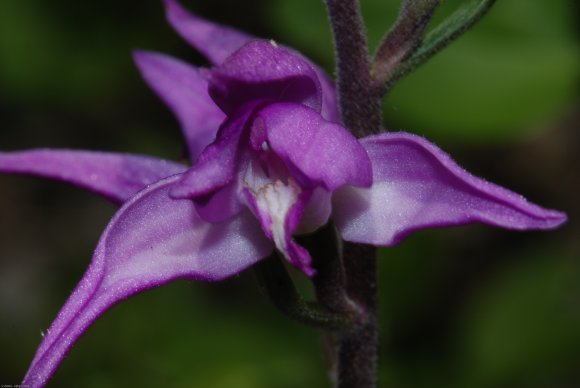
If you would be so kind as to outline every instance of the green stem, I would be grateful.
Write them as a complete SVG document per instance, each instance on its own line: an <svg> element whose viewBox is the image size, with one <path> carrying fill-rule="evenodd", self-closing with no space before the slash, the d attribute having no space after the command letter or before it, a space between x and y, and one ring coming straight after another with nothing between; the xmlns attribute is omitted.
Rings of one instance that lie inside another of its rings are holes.
<svg viewBox="0 0 580 388"><path fill-rule="evenodd" d="M308 302L303 299L296 289L279 257L275 253L254 266L259 281L276 307L287 316L301 323L329 330L344 330L354 324L350 317L329 311L323 308L315 302Z"/></svg>

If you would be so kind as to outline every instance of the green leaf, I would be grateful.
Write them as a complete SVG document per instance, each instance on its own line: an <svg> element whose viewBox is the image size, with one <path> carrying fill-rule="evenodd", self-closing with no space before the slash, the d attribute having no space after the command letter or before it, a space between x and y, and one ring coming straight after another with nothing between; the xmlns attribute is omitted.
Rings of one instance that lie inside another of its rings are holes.
<svg viewBox="0 0 580 388"><path fill-rule="evenodd" d="M424 66L400 82L384 105L384 112L388 128L392 130L403 130L421 134L440 142L454 143L477 142L495 143L509 141L525 134L543 130L572 107L576 92L576 85L580 72L580 53L574 37L573 24L566 0L547 2L530 2L523 0L504 0L474 29Z"/></svg>
<svg viewBox="0 0 580 388"><path fill-rule="evenodd" d="M463 5L428 34L413 54L407 61L403 62L389 82L393 83L400 78L423 64L440 51L451 43L477 23L491 8L495 4L496 0L472 0Z"/></svg>

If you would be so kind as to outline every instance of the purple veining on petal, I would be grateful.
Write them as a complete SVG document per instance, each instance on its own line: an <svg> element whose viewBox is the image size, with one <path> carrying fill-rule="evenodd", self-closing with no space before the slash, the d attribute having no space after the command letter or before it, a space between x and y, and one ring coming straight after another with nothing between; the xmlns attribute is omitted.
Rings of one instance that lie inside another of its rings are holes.
<svg viewBox="0 0 580 388"><path fill-rule="evenodd" d="M304 106L290 103L280 103L267 106L257 114L262 123L257 121L256 125L265 125L269 145L280 158L284 161L295 176L299 177L303 175L309 180L322 186L329 191L333 191L346 184L357 186L370 186L372 182L372 174L371 163L366 151L348 131L339 125L326 121L316 112Z"/></svg>
<svg viewBox="0 0 580 388"><path fill-rule="evenodd" d="M211 99L207 91L208 84L205 78L201 77L198 70L194 67L184 62L163 54L140 51L134 51L134 57L135 61L143 77L148 84L166 104L179 120L187 143L191 160L195 160L204 148L214 140L218 127L226 117Z"/></svg>
<svg viewBox="0 0 580 388"><path fill-rule="evenodd" d="M29 151L7 152L0 152L0 172L38 176L63 181L99 194L120 205L146 186L169 176L183 172L187 166L172 162L145 156L88 151L38 149Z"/></svg>
<svg viewBox="0 0 580 388"><path fill-rule="evenodd" d="M226 59L224 63L208 72L209 82L209 93L216 103L226 114L230 114L251 101L289 101L303 104L320 112L321 106L321 86L315 71L305 59L280 46L268 41L257 40L248 43Z"/></svg>
<svg viewBox="0 0 580 388"><path fill-rule="evenodd" d="M89 269L47 332L22 383L34 387L43 386L52 375L71 347L92 323L114 304L136 293L161 285L178 278L185 278L207 281L218 281L238 273L267 255L272 249L272 243L264 237L256 220L249 212L245 212L229 222L217 224L206 223L197 216L191 201L171 199L168 193L171 187L178 179L177 175L159 182L136 195L119 210L102 236Z"/></svg>
<svg viewBox="0 0 580 388"><path fill-rule="evenodd" d="M349 241L388 246L395 244L414 231L425 228L456 225L479 222L514 230L547 229L555 228L566 221L566 215L557 211L544 209L525 200L522 196L469 174L441 150L421 137L404 133L388 133L365 138L360 141L368 152L373 164L374 183L371 188L344 187L333 195L333 217L344 239Z"/></svg>

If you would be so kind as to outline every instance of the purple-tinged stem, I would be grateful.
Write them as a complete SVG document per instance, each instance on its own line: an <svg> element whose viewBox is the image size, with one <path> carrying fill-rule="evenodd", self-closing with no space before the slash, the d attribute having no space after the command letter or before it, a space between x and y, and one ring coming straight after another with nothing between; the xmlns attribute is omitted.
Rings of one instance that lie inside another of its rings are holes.
<svg viewBox="0 0 580 388"><path fill-rule="evenodd" d="M373 80L370 73L370 63L367 39L366 33L360 10L359 2L355 0L326 0L327 7L333 34L336 51L337 80L339 95L339 103L343 123L356 137L361 137L378 132L381 124L380 89Z"/></svg>
<svg viewBox="0 0 580 388"><path fill-rule="evenodd" d="M377 290L376 259L376 250L375 246L349 243L345 243L344 250L344 262L347 275L347 293L349 297L362 311L363 320L361 324L351 329L342 331L337 334L337 374L338 388L356 387L361 388L377 387L378 348Z"/></svg>
<svg viewBox="0 0 580 388"><path fill-rule="evenodd" d="M440 3L440 0L405 0L402 5L398 19L383 39L376 52L372 65L372 75L378 83L385 85L397 67L409 58L418 47L435 10Z"/></svg>
<svg viewBox="0 0 580 388"><path fill-rule="evenodd" d="M336 388L375 388L377 383L378 339L377 305L376 247L345 242L342 256L346 279L346 292L348 299L354 303L363 316L362 321L355 327L333 333L334 345L334 359L331 363L336 366ZM371 76L367 38L360 10L359 2L355 0L326 0L336 51L339 102L343 124L357 137L381 132L381 87L374 82Z"/></svg>

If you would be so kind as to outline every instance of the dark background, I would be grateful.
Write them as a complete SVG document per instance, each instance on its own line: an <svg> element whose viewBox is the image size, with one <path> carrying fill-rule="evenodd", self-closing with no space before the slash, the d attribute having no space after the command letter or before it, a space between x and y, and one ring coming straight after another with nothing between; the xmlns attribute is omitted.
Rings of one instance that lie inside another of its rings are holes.
<svg viewBox="0 0 580 388"><path fill-rule="evenodd" d="M478 225L416 233L396 248L382 250L380 264L381 336L380 387L580 387L580 298L579 253L580 133L579 86L580 58L578 8L575 0L501 0L484 21L420 70L401 82L384 104L385 125L391 130L404 130L424 135L453 155L458 162L472 172L521 193L541 205L567 211L569 224L553 232L515 233ZM0 150L14 150L38 147L74 148L142 153L176 160L183 153L177 122L141 80L130 58L133 47L166 52L202 66L206 63L165 24L161 1L101 0L74 1L4 0L0 2ZM56 387L313 387L329 387L317 331L287 320L273 308L259 290L251 270L220 285L178 282L124 301L101 318L77 344L50 384ZM87 267L93 249L115 208L92 195L62 184L24 177L0 176L0 384L19 383L45 330ZM332 44L322 1L302 0L183 0L183 4L201 15L295 47L332 72ZM361 0L373 47L396 15L398 1ZM448 0L436 15L438 21L461 2ZM309 293L307 280L295 273L302 288Z"/></svg>

